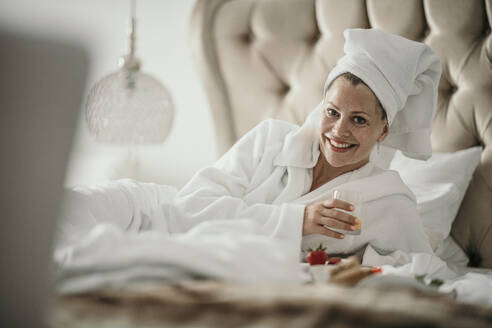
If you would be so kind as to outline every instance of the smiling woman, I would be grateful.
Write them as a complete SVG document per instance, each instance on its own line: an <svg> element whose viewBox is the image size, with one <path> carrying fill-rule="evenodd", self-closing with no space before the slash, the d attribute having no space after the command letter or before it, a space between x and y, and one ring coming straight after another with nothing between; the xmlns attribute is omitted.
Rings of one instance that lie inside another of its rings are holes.
<svg viewBox="0 0 492 328"><path fill-rule="evenodd" d="M396 194L405 194L404 190L408 189L399 177L390 177L391 173L377 168L370 162L370 155L375 145L383 142L388 138L387 146L404 151L408 156L423 159L430 157L430 135L421 132L422 128L429 127L435 107L435 99L437 95L437 83L441 71L439 59L429 48L422 44L373 29L374 30L347 30L344 34L346 39L345 50L346 54L330 73L325 84L324 98L320 107L311 114L307 121L311 121L313 126L318 119L319 156L314 167L310 192L323 188L327 185L338 184L334 181L348 179L357 173L359 179L372 178L372 187L384 191L389 180L393 188L380 202L387 202L386 206L392 219L396 214L394 204L389 200ZM326 237L341 239L346 237L342 230L354 231L361 218L342 212L353 211L348 203L340 203L336 198L311 203L306 206L303 227L303 245L308 246L319 243L332 243ZM419 220L405 222L407 225L420 226ZM364 222L371 222L371 213L365 214ZM409 210L403 216L409 217L416 216ZM364 195L367 204L373 195ZM396 53L389 56L386 49L391 49ZM407 119L415 114L415 121ZM414 198L410 193L409 197L412 203ZM361 189L356 184L353 189ZM404 69L413 67L413 71ZM345 252L341 246L340 251Z"/></svg>

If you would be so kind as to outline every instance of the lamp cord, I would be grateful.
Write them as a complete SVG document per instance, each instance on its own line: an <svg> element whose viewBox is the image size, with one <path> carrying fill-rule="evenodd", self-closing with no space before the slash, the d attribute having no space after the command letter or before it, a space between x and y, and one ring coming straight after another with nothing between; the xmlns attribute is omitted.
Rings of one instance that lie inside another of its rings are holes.
<svg viewBox="0 0 492 328"><path fill-rule="evenodd" d="M135 54L135 49L136 29L136 0L130 0L131 2L130 15L131 13L131 22L130 43L130 57L134 58Z"/></svg>

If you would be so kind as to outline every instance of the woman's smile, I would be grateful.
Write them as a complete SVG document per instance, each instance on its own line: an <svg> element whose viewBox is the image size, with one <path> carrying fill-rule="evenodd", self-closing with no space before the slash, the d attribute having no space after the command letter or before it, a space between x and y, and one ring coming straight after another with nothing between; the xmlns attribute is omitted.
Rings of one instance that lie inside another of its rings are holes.
<svg viewBox="0 0 492 328"><path fill-rule="evenodd" d="M339 140L341 139L330 138L329 136L325 135L327 143L330 145L330 149L336 152L347 152L351 150L356 146L358 145L356 144L349 143Z"/></svg>

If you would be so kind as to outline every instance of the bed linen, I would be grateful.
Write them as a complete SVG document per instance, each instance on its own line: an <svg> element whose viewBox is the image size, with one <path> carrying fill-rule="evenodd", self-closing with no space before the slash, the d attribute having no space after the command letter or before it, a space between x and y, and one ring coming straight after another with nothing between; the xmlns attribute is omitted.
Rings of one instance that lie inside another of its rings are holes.
<svg viewBox="0 0 492 328"><path fill-rule="evenodd" d="M60 238L55 254L55 262L58 267L58 291L64 295L83 293L110 288L121 289L137 284L153 282L171 284L191 280L212 280L243 285L264 284L299 286L311 282L312 278L299 264L296 247L289 243L257 233L258 226L250 220L245 219L209 221L196 226L187 232L175 235L171 238L166 226L158 225L152 217L153 202L162 202L163 194L170 198L178 191L166 186L147 184L142 189L135 181L125 180L106 185L81 188L72 191L72 200L79 209L67 224L59 227L65 231L59 234ZM408 282L415 282L415 275L424 275L427 280L438 278L446 280L438 291L448 294L455 289L457 301L492 307L492 271L469 272L459 265L449 265L442 259L431 253L409 253L397 251L382 256L370 244L364 251L363 264L383 265L383 275L406 277ZM444 259L449 259L454 246L438 248ZM129 205L128 197L141 203ZM108 211L108 203L115 212ZM79 202L90 200L90 204ZM90 223L83 227L83 221ZM92 194L97 197L85 197Z"/></svg>
<svg viewBox="0 0 492 328"><path fill-rule="evenodd" d="M436 247L450 234L451 228L457 214L475 170L480 161L482 151L482 147L471 147L460 151L444 153L436 152L426 161L419 161L405 157L400 152L396 152L389 166L390 169L398 171L402 179L409 187L417 198L418 210L425 227L434 237Z"/></svg>

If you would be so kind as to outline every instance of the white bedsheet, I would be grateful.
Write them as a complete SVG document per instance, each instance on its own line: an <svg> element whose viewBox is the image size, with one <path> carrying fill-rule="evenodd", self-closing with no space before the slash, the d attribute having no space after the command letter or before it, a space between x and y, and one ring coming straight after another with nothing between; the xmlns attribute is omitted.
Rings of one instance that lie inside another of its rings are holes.
<svg viewBox="0 0 492 328"><path fill-rule="evenodd" d="M157 281L177 282L186 279L208 278L224 281L250 284L255 283L299 283L307 279L299 267L297 253L290 245L253 233L256 228L250 220L234 220L200 224L185 234L170 235L161 231L144 231L140 232L126 231L112 223L99 223L76 243L58 248L55 252L55 261L58 267L58 290L62 293L81 292L106 287L121 287L133 283Z"/></svg>
<svg viewBox="0 0 492 328"><path fill-rule="evenodd" d="M467 267L468 259L463 251L449 236L436 251L436 255L431 255L422 253L406 254L399 252L395 252L388 256L394 260L394 265L382 265L383 275L388 277L395 276L408 278L408 280L399 280L399 284L413 285L417 276L425 276L424 281L427 285L433 279L438 279L443 280L443 284L433 290L443 293L450 294L454 294L457 301L465 303L469 303L488 307L492 307L492 269ZM369 245L364 256L370 257L373 250ZM385 284L384 280L381 284Z"/></svg>
<svg viewBox="0 0 492 328"><path fill-rule="evenodd" d="M310 278L299 264L298 250L287 242L274 239L258 233L261 228L249 219L219 220L202 222L185 233L170 234L165 224L158 225L148 218L154 215L145 209L154 209L153 202L163 202L156 196L165 194L170 200L177 190L167 187L158 186L154 196L141 195L127 186L119 184L113 186L120 191L123 186L124 192L115 193L118 197L108 197L108 187L96 197L91 197L91 206L85 206L81 192L72 195L73 204L69 204L70 215L65 215L65 220L60 226L59 241L55 251L54 258L57 269L58 290L62 293L81 292L101 288L126 286L132 283L159 281L175 282L187 279L205 278L238 283L264 283L297 284L306 283ZM455 290L459 301L492 307L492 270L480 270L473 272L464 266L465 260L454 244L437 251L441 257L426 253L409 254L397 251L382 257L369 244L364 255L364 261L373 265L382 262L384 275L405 277L413 281L416 275L426 275L426 279L440 278L446 281L438 290L445 293ZM129 194L140 199L139 212L132 210ZM116 210L111 213L106 213L108 201Z"/></svg>

